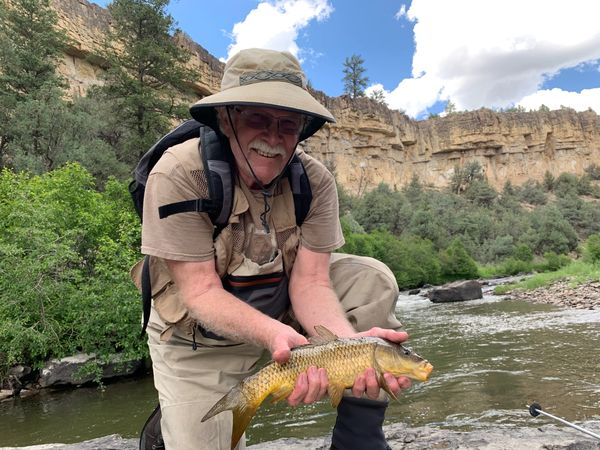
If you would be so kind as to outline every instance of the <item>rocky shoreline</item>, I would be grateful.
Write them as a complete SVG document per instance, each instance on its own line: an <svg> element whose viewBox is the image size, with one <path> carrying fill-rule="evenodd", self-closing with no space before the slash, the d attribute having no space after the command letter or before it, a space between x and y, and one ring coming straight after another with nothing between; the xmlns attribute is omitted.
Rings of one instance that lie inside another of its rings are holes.
<svg viewBox="0 0 600 450"><path fill-rule="evenodd" d="M466 431L449 430L430 426L411 428L403 424L392 424L384 428L388 442L392 450L416 450L437 449L460 450L514 450L519 449L538 450L600 450L600 441L567 427L563 428L552 425L543 425L536 428L497 427ZM0 447L0 450L138 450L138 439L125 439L117 435L112 435L75 444L47 444L21 448L7 447ZM285 438L248 446L248 450L277 450L284 448L291 450L328 450L330 446L330 436L306 439ZM591 421L581 425L587 429L600 431L600 421Z"/></svg>
<svg viewBox="0 0 600 450"><path fill-rule="evenodd" d="M569 280L560 280L550 285L527 291L516 289L508 293L507 296L512 299L521 300L537 303L542 303L571 308L582 309L600 309L600 280L591 281L572 287Z"/></svg>

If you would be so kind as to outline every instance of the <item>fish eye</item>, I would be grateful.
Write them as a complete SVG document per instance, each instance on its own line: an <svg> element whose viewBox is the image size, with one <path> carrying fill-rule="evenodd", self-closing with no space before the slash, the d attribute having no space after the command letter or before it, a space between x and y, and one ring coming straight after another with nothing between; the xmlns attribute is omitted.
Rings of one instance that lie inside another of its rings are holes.
<svg viewBox="0 0 600 450"><path fill-rule="evenodd" d="M410 355L412 353L412 349L402 346L402 350L404 355Z"/></svg>

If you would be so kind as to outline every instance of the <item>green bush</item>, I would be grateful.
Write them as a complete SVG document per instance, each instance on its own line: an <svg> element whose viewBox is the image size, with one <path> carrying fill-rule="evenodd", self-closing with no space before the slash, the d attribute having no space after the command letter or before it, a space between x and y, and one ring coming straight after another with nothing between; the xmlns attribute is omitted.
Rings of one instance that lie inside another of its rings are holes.
<svg viewBox="0 0 600 450"><path fill-rule="evenodd" d="M443 278L447 280L470 279L477 278L479 274L477 266L475 262L467 252L461 240L457 238L453 240L448 248L441 252L440 256L441 266L441 274Z"/></svg>
<svg viewBox="0 0 600 450"><path fill-rule="evenodd" d="M585 259L594 264L600 263L600 233L595 233L588 237L588 238L584 245L584 255Z"/></svg>
<svg viewBox="0 0 600 450"><path fill-rule="evenodd" d="M569 264L571 260L568 256L556 254L556 253L551 251L544 254L544 261L536 265L536 269L539 271L544 271L549 272L556 271L565 266Z"/></svg>
<svg viewBox="0 0 600 450"><path fill-rule="evenodd" d="M128 277L128 270L139 257L139 221L130 203L126 184L112 180L108 181L103 192L96 191L93 177L79 165L72 164L40 176L18 174L5 170L0 175L0 226L3 230L0 240L0 378L9 366L20 363L39 367L48 357L60 357L81 351L96 353L100 359L116 352L123 352L130 357L141 357L146 351L144 343L139 338L140 307L138 294Z"/></svg>
<svg viewBox="0 0 600 450"><path fill-rule="evenodd" d="M514 258L520 261L529 262L533 261L534 257L533 253L530 247L525 244L519 244L515 249L513 254Z"/></svg>

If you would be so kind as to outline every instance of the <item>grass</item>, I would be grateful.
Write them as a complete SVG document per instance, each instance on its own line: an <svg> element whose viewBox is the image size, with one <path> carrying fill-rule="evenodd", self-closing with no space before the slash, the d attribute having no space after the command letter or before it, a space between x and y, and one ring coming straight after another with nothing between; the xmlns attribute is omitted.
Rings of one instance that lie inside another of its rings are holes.
<svg viewBox="0 0 600 450"><path fill-rule="evenodd" d="M504 294L515 289L532 290L541 287L549 285L559 280L568 279L572 287L582 284L586 282L600 280L600 264L592 264L581 261L574 261L556 271L548 272L538 273L519 282L507 285L497 286L494 291L497 294Z"/></svg>

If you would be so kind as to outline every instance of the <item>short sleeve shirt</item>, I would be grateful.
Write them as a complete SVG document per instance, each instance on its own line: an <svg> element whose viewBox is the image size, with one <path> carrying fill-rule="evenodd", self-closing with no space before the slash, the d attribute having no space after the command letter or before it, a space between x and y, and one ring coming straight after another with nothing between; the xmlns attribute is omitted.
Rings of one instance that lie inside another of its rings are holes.
<svg viewBox="0 0 600 450"><path fill-rule="evenodd" d="M151 171L147 183L144 201L144 211L142 231L142 253L167 259L182 261L207 261L214 258L213 233L213 226L207 214L194 212L180 213L160 219L158 215L158 207L171 203L200 198L208 198L208 191L199 151L199 139L192 139L167 150ZM301 227L301 244L310 250L323 253L331 252L343 245L344 241L339 220L337 191L334 178L328 170L318 161L300 150L296 151L304 166L308 176L313 196L310 209ZM247 196L248 202L258 202L257 196Z"/></svg>

